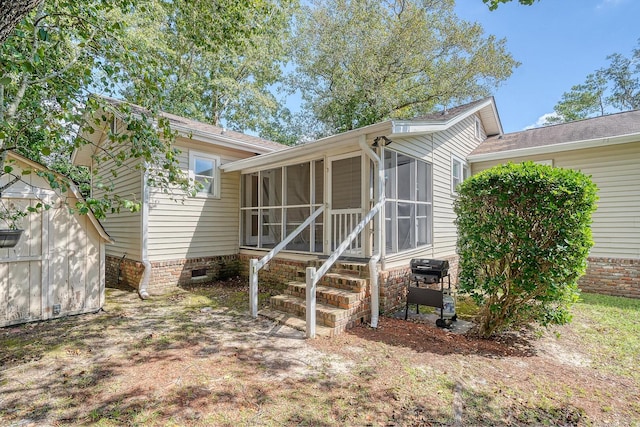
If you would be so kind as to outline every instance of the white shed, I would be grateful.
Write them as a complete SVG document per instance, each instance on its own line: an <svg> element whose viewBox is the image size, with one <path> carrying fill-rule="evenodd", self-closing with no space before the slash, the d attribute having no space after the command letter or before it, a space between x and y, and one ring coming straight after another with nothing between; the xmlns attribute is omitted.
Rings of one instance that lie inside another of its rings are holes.
<svg viewBox="0 0 640 427"><path fill-rule="evenodd" d="M105 269L105 244L111 240L93 214L80 215L69 210L81 196L74 186L65 192L53 191L47 180L41 177L39 173L53 173L43 166L11 152L7 155L7 163L13 170L0 176L0 188L10 182L14 176L21 176L20 180L2 191L0 201L7 207L12 206L22 209L44 202L53 207L33 213L20 219L19 227L24 231L16 246L9 248L0 248L0 327L16 324L97 311L104 305ZM22 171L27 169L33 172L23 175ZM8 225L0 222L0 230Z"/></svg>

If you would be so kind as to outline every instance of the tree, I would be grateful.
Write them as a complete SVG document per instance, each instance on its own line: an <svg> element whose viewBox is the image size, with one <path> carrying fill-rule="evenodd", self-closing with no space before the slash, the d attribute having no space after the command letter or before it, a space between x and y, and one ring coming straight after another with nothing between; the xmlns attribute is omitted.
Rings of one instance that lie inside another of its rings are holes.
<svg viewBox="0 0 640 427"><path fill-rule="evenodd" d="M124 58L129 62L136 56L120 44L124 38L124 25L113 17L131 8L129 0L60 0L43 2L22 21L0 47L0 174L9 175L0 192L22 178L13 173L13 168L5 163L7 150L15 150L32 159L50 166L60 165L72 177L75 172L69 164L69 155L73 147L86 142L73 137L79 129L91 130L103 118L95 116L114 107L100 97L89 97L90 92L115 93L126 76L121 71ZM178 185L187 191L190 185L179 169L175 151L171 145L171 135L166 122L156 117L152 107L147 114L140 115L125 111L131 131L117 141L129 156L144 159L140 164L149 169L149 182L160 186ZM85 212L90 206L98 216L123 206L135 209L140 204L115 194L99 200L87 199L86 204L75 208ZM52 174L47 176L53 188L64 188L69 182L61 182ZM150 82L149 91L154 87Z"/></svg>
<svg viewBox="0 0 640 427"><path fill-rule="evenodd" d="M481 26L459 20L453 11L454 2L450 0L417 0L395 1L353 0L314 1L304 7L296 17L294 87L302 92L303 109L311 112L323 125L327 134L346 131L394 117L412 117L430 112L438 105L461 102L488 95L491 89L510 76L513 68L519 64L506 52L504 40L497 40L492 36L484 37Z"/></svg>
<svg viewBox="0 0 640 427"><path fill-rule="evenodd" d="M483 0L484 3L488 5L490 10L496 10L501 3L507 3L513 1L511 0ZM536 1L540 1L538 0L518 0L521 5L533 5Z"/></svg>
<svg viewBox="0 0 640 427"><path fill-rule="evenodd" d="M585 119L594 115L604 115L606 102L605 93L607 86L607 80L602 70L587 76L585 83L573 86L570 91L563 94L561 100L554 108L555 115L549 117L546 121L545 125L553 124Z"/></svg>
<svg viewBox="0 0 640 427"><path fill-rule="evenodd" d="M593 242L591 236L591 215L595 208L597 187L587 176L580 172L527 162L522 164L509 164L496 166L473 176L458 187L459 197L453 206L457 216L459 265L459 285L461 293L468 293L480 307L479 332L484 338L506 330L512 330L536 322L543 325L567 323L570 319L568 309L578 296L577 280L586 270L586 260Z"/></svg>
<svg viewBox="0 0 640 427"><path fill-rule="evenodd" d="M640 48L635 48L630 58L625 57L617 53L606 58L610 61L610 66L603 70L604 75L609 79L611 86L611 93L609 100L612 106L622 111L640 109Z"/></svg>
<svg viewBox="0 0 640 427"><path fill-rule="evenodd" d="M604 115L613 111L624 111L640 109L640 48L634 48L629 58L617 53L608 56L609 65L598 70L587 76L584 83L572 87L570 91L563 93L562 98L554 108L556 116L545 124L553 124L566 122Z"/></svg>
<svg viewBox="0 0 640 427"><path fill-rule="evenodd" d="M288 30L294 5L294 0L277 1L273 0L221 0L213 3L203 0L192 1L182 0L169 1L148 0L138 2L129 19L131 25L127 35L127 45L131 45L143 61L136 59L130 64L125 64L125 71L130 77L130 84L123 89L126 98L138 104L156 95L159 106L165 111L219 126L229 127L241 131L261 131L281 107L270 89L281 80L283 65L287 58ZM161 90L153 94L148 94L148 80L157 82Z"/></svg>
<svg viewBox="0 0 640 427"><path fill-rule="evenodd" d="M40 4L42 0L0 0L0 11L3 11L0 15L0 43L4 41L10 34L19 22L32 10L39 4Z"/></svg>

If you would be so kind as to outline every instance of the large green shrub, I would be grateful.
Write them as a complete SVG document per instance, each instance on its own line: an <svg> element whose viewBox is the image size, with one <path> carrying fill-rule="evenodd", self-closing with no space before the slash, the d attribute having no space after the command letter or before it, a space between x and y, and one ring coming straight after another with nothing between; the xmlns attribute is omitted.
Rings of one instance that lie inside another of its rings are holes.
<svg viewBox="0 0 640 427"><path fill-rule="evenodd" d="M473 176L458 187L459 197L455 204L460 269L459 284L461 292L470 294L481 308L479 316L479 334L485 337L536 322L543 325L567 323L570 319L568 308L579 296L577 281L586 269L586 259L593 243L590 230L591 216L596 207L597 189L589 177L581 172L528 163L499 165Z"/></svg>

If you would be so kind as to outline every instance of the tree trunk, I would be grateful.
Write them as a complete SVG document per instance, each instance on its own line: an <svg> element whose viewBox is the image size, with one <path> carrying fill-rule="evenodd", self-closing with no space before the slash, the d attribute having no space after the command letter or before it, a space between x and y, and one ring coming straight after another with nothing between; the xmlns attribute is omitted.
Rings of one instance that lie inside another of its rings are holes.
<svg viewBox="0 0 640 427"><path fill-rule="evenodd" d="M0 0L0 43L2 43L11 33L15 27L21 20L22 18L44 0Z"/></svg>

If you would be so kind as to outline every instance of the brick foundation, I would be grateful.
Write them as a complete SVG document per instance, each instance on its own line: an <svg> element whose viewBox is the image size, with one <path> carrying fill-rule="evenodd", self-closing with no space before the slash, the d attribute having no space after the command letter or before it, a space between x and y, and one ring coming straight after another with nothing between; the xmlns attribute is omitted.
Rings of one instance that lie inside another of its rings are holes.
<svg viewBox="0 0 640 427"><path fill-rule="evenodd" d="M148 289L150 293L155 294L166 292L178 286L221 279L238 275L248 278L250 254L171 260L151 263L152 273ZM579 280L581 291L634 298L640 298L640 259L589 258L587 273ZM380 272L380 309L382 313L391 312L403 306L407 284L410 279L410 269L408 265ZM318 265L316 261L274 259L269 263L267 268L260 271L259 278L261 283L281 283L291 281L305 281L305 267ZM112 285L118 283L118 269L120 272L120 282L139 289L145 265L138 261L106 256L106 283ZM458 256L448 257L452 284L457 284ZM206 268L206 276L192 280L192 270ZM368 272L362 272L363 277L368 276Z"/></svg>
<svg viewBox="0 0 640 427"><path fill-rule="evenodd" d="M105 279L107 285L125 284L137 289L138 289L144 270L144 266L141 262L124 258L119 258L107 255L105 258Z"/></svg>
<svg viewBox="0 0 640 427"><path fill-rule="evenodd" d="M155 262L151 262L151 275L147 289L150 294L159 294L167 292L179 286L228 278L239 274L239 264L237 255L226 255L228 256L205 257L185 259L179 259ZM144 271L143 262L106 256L106 271L107 283L111 284L122 283L139 290ZM192 277L192 271L203 269L205 274L196 278ZM121 273L118 281L118 271Z"/></svg>
<svg viewBox="0 0 640 427"><path fill-rule="evenodd" d="M635 298L640 298L640 259L600 258L588 258L588 265L586 274L579 281L579 286L583 292L589 292L617 296Z"/></svg>
<svg viewBox="0 0 640 427"><path fill-rule="evenodd" d="M258 276L258 280L262 283L273 284L294 281L305 281L305 275L306 267L314 265L314 261L310 261L290 260L277 258L271 260L266 266L259 271ZM254 258L259 259L260 257L256 256L252 256L245 254L238 254L239 264L239 274L248 279L249 275L249 267L250 259Z"/></svg>

